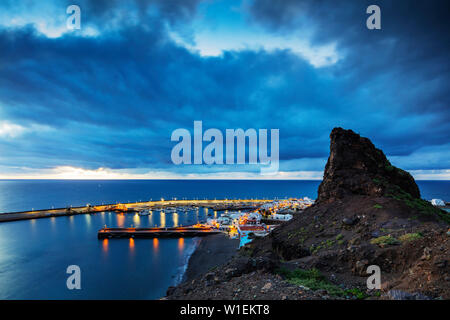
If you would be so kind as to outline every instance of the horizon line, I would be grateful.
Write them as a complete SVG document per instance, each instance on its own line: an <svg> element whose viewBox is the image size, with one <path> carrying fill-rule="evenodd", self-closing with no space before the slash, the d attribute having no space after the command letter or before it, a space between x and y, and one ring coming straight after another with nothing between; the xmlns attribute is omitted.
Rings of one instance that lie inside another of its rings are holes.
<svg viewBox="0 0 450 320"><path fill-rule="evenodd" d="M155 180L168 181L187 180L208 181L212 180L223 181L258 181L262 180L273 181L321 181L324 179L314 178L250 178L246 177L240 178L179 178L6 178L0 177L0 181L23 181L32 180L41 181L45 180L52 181L151 181ZM450 181L450 179L413 179L416 181Z"/></svg>

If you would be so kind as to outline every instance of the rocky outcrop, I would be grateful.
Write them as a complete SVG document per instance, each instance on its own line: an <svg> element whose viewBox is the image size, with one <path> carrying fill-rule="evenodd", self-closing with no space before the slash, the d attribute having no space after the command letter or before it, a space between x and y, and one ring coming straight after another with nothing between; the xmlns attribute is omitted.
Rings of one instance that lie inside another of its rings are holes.
<svg viewBox="0 0 450 320"><path fill-rule="evenodd" d="M367 138L362 137L351 130L345 130L341 128L334 128L330 135L330 154L325 169L323 180L319 187L318 194L318 203L325 202L331 202L352 195L383 196L387 196L400 190L410 195L414 198L420 198L420 191L413 178L408 172L397 168L392 165L381 150L376 148L371 141Z"/></svg>
<svg viewBox="0 0 450 320"><path fill-rule="evenodd" d="M255 240L250 246L255 255L261 254L269 250L275 252L284 261L291 261L304 269L316 268L323 272L341 276L343 282L359 281L361 288L365 286L367 265L379 265L384 275L386 289L408 291L408 288L435 297L450 297L449 282L445 279L448 268L447 262L450 251L447 232L449 219L448 213L434 207L427 201L420 198L420 192L412 176L407 172L392 166L382 151L376 148L369 139L362 137L350 130L335 127L330 134L330 154L324 173L324 178L319 187L316 204L297 215L288 223L274 230L268 238ZM421 260L423 247L435 248L429 261L438 261L426 265ZM427 277L420 276L420 272L410 273L415 269L426 270Z"/></svg>
<svg viewBox="0 0 450 320"><path fill-rule="evenodd" d="M325 169L323 181L319 188L316 204L296 215L291 221L276 228L269 236L257 239L240 250L241 257L207 275L201 280L183 284L167 293L173 299L235 298L252 299L256 298L279 299L286 297L294 299L306 299L323 298L327 295L301 291L300 287L285 283L272 273L280 264L283 268L311 270L317 269L336 285L361 290L375 298L373 291L366 290L367 268L370 264L379 266L382 273L382 292L377 292L377 297L384 299L450 299L450 237L448 232L449 214L420 198L420 192L412 176L407 172L392 166L382 151L376 148L369 139L362 137L350 130L335 128L331 133L330 155Z"/></svg>

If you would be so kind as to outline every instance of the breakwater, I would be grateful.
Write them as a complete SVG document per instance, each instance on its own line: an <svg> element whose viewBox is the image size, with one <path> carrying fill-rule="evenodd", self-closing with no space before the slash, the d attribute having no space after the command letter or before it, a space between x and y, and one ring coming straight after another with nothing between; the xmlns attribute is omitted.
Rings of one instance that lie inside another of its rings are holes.
<svg viewBox="0 0 450 320"><path fill-rule="evenodd" d="M166 200L163 199L155 201L110 204L94 205L87 204L86 206L78 207L57 208L17 212L4 213L0 214L0 222L4 222L22 220L74 215L83 214L93 214L99 212L107 212L111 211L125 213L129 213L138 212L142 210L163 210L169 208L183 207L188 208L206 208L217 211L228 210L249 210L258 208L262 204L273 201L268 199L218 199L192 200Z"/></svg>

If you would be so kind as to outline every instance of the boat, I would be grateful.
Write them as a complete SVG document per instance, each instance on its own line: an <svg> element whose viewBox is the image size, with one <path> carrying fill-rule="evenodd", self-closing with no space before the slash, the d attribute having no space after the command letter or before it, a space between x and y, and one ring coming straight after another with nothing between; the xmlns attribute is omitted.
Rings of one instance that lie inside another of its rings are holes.
<svg viewBox="0 0 450 320"><path fill-rule="evenodd" d="M138 215L141 216L146 216L150 215L151 212L148 210L142 210L138 212Z"/></svg>

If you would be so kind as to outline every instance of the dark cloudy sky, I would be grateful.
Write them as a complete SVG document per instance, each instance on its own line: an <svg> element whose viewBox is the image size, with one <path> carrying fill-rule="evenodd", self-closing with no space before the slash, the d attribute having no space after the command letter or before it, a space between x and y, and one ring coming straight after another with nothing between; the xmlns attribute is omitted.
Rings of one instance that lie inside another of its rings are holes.
<svg viewBox="0 0 450 320"><path fill-rule="evenodd" d="M386 153L393 164L408 170L421 179L450 179L450 114L449 107L450 1L399 0L393 1L367 0L259 0L182 0L124 1L112 0L28 1L2 0L0 4L0 177L89 178L257 178L260 172L253 166L175 166L170 159L172 131L178 128L193 129L193 120L202 120L204 128L280 129L280 173L274 178L320 178L328 155L330 130L337 126L351 129L369 138ZM375 3L381 7L382 30L366 29L366 7ZM74 3L81 7L81 30L66 30L66 7Z"/></svg>

